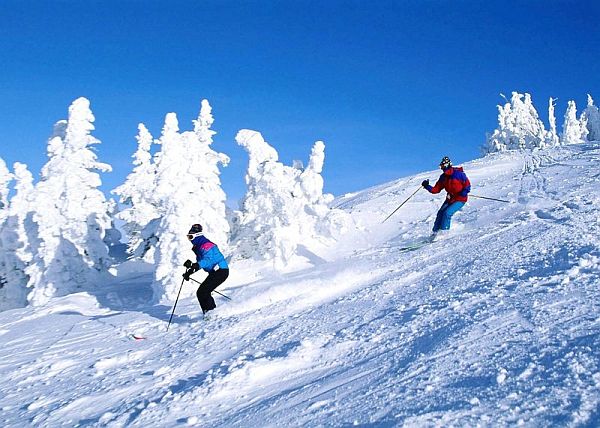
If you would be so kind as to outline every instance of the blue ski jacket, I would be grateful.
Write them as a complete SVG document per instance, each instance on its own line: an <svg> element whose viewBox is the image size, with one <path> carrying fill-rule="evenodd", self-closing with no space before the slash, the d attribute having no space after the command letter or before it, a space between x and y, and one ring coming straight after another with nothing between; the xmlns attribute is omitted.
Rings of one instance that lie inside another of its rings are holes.
<svg viewBox="0 0 600 428"><path fill-rule="evenodd" d="M193 245L192 249L196 256L200 268L207 272L210 272L214 270L217 265L221 269L228 269L228 265L223 255L215 244L202 235L195 238L191 241Z"/></svg>

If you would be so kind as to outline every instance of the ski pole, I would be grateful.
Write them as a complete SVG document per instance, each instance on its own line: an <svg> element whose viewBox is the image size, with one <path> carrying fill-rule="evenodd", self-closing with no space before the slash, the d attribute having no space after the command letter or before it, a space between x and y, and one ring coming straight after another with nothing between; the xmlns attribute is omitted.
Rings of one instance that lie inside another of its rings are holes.
<svg viewBox="0 0 600 428"><path fill-rule="evenodd" d="M499 199L487 197L474 195L469 195L469 197L471 197L475 198L491 200L501 202L507 203L511 203L511 201L510 201Z"/></svg>
<svg viewBox="0 0 600 428"><path fill-rule="evenodd" d="M167 332L169 328L173 317L178 300L184 283L185 279L183 279L177 296L169 321L167 328Z"/></svg>
<svg viewBox="0 0 600 428"><path fill-rule="evenodd" d="M420 190L422 186L418 186L420 187L403 202L389 215L382 221L382 224L387 220L397 211Z"/></svg>
<svg viewBox="0 0 600 428"><path fill-rule="evenodd" d="M228 299L228 300L232 300L231 298L223 294L215 289L214 288L213 292L215 292L220 295ZM203 284L193 278L190 277L190 279L200 285Z"/></svg>

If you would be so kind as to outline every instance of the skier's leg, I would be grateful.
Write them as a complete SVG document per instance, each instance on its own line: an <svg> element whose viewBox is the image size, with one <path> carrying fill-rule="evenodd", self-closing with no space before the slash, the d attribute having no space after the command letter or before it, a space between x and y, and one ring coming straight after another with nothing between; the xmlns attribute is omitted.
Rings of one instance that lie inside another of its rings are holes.
<svg viewBox="0 0 600 428"><path fill-rule="evenodd" d="M452 216L464 206L464 202L457 202L452 203L447 206L442 215L440 227L441 230L450 230L451 220Z"/></svg>
<svg viewBox="0 0 600 428"><path fill-rule="evenodd" d="M219 270L211 272L212 278L212 283L211 283L209 292L213 291L216 288L220 285L223 284L229 275L229 269L219 269Z"/></svg>
<svg viewBox="0 0 600 428"><path fill-rule="evenodd" d="M213 288L214 280L213 276L214 272L210 272L206 279L202 283L199 287L196 294L200 305L204 313L217 307L212 296L211 297L211 292Z"/></svg>
<svg viewBox="0 0 600 428"><path fill-rule="evenodd" d="M226 280L229 274L229 269L219 269L219 270L210 272L208 276L205 280L199 287L197 293L197 298L204 313L217 307L216 306L214 299L211 295L212 291Z"/></svg>
<svg viewBox="0 0 600 428"><path fill-rule="evenodd" d="M205 293L201 293L201 292L200 288L197 293L197 297L201 307L203 313L205 313L215 308L216 306L214 299L209 292L208 294Z"/></svg>
<svg viewBox="0 0 600 428"><path fill-rule="evenodd" d="M436 219L432 230L434 233L441 229L442 226L442 222L444 214L449 205L447 201L444 201L444 202L440 208L437 213Z"/></svg>

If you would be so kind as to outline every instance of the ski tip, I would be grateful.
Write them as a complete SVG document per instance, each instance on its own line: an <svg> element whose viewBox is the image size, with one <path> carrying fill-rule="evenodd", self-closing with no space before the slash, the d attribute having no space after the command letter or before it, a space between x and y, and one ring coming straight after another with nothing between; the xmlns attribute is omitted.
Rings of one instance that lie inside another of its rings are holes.
<svg viewBox="0 0 600 428"><path fill-rule="evenodd" d="M142 336L134 334L131 334L131 336L134 340L138 341L141 340L145 340L146 338Z"/></svg>

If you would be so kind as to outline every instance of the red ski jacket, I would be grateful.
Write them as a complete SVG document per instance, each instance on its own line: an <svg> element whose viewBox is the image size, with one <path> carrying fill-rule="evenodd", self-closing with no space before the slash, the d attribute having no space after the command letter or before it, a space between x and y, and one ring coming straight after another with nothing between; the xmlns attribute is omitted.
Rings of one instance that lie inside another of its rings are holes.
<svg viewBox="0 0 600 428"><path fill-rule="evenodd" d="M464 172L462 167L452 167L444 171L434 186L427 186L426 189L431 193L436 194L441 192L441 190L446 190L448 194L447 197L448 202L467 202L468 198L468 194L470 191L470 181Z"/></svg>

